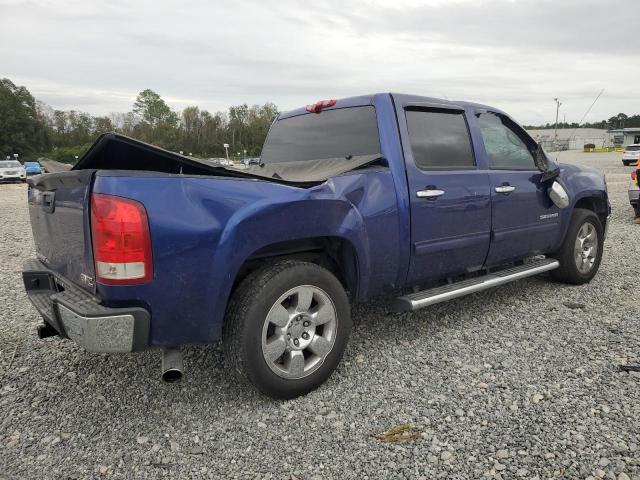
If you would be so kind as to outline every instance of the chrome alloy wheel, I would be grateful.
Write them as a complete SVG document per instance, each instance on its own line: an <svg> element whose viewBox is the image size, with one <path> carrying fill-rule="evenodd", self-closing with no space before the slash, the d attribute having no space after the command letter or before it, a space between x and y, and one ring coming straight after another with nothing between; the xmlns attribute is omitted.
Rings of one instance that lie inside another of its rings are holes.
<svg viewBox="0 0 640 480"><path fill-rule="evenodd" d="M580 228L577 235L574 246L574 258L576 266L579 272L583 274L589 273L594 266L598 252L598 234L594 225L586 221Z"/></svg>
<svg viewBox="0 0 640 480"><path fill-rule="evenodd" d="M291 289L282 295L271 308L264 322L262 334L262 351L264 359L271 370L279 376L288 379L299 379L308 376L320 367L331 351L335 343L338 319L336 309L330 297L320 288L308 285L303 285Z"/></svg>

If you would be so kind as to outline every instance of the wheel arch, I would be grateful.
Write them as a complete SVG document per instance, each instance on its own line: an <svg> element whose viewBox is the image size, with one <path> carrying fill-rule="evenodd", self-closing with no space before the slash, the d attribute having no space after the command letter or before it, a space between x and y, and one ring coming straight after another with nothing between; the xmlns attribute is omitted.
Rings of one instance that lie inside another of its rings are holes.
<svg viewBox="0 0 640 480"><path fill-rule="evenodd" d="M601 223L603 230L606 230L607 220L609 213L609 205L606 193L601 191L587 191L574 200L572 205L565 209L561 210L562 221L561 222L561 229L557 238L556 246L550 251L554 253L562 247L568 233L571 220L576 210L581 209L592 211L597 215Z"/></svg>
<svg viewBox="0 0 640 480"><path fill-rule="evenodd" d="M590 195L579 198L573 206L572 213L577 209L584 209L593 211L599 218L603 228L606 228L606 224L609 211L608 202L602 195Z"/></svg>
<svg viewBox="0 0 640 480"><path fill-rule="evenodd" d="M335 275L353 300L358 299L360 286L359 277L360 269L357 251L352 242L344 237L332 236L302 238L272 243L262 247L250 254L245 260L238 270L229 295L232 296L238 286L250 273L271 263L281 260L290 259L310 262L325 268Z"/></svg>

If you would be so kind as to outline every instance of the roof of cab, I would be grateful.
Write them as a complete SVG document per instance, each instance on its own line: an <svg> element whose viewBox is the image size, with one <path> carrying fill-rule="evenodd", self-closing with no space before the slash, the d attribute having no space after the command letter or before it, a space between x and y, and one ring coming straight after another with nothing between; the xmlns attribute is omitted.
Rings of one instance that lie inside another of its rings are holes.
<svg viewBox="0 0 640 480"><path fill-rule="evenodd" d="M494 112L503 113L500 109L493 107L473 102L452 100L424 96L387 92L367 95L348 97L337 100L336 104L330 107L323 108L323 110L328 110L358 106L373 105L376 97L385 96L391 96L396 103L404 104L411 103L428 103L444 105L453 105L461 107L469 107L479 109L488 109ZM283 112L277 118L282 119L310 113L307 109L307 105L289 111ZM309 105L313 105L317 102L310 102Z"/></svg>

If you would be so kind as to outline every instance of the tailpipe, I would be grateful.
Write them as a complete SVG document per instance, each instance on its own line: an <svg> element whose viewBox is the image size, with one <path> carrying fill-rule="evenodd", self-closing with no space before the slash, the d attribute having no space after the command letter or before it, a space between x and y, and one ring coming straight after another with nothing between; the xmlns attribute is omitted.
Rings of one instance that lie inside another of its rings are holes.
<svg viewBox="0 0 640 480"><path fill-rule="evenodd" d="M183 359L182 352L178 349L167 349L162 351L162 360L161 364L162 376L163 381L170 383L179 382L183 376Z"/></svg>

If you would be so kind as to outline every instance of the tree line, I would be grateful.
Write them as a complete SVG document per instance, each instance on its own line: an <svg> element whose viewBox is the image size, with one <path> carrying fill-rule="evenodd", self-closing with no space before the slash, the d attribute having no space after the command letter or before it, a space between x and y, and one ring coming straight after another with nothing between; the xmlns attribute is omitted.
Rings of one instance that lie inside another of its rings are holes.
<svg viewBox="0 0 640 480"><path fill-rule="evenodd" d="M576 122L558 122L557 127L558 129L565 128L585 128L608 129L633 128L640 128L640 114L637 114L629 116L624 113L620 113L611 117L607 120L602 120L598 122L586 123L580 125ZM547 123L543 125L525 125L524 128L529 129L552 129L556 128L555 123Z"/></svg>
<svg viewBox="0 0 640 480"><path fill-rule="evenodd" d="M7 78L0 80L0 160L17 153L21 159L45 157L64 162L72 163L87 150L99 135L108 132L117 132L170 150L207 158L226 156L223 144L228 143L230 156L259 156L265 138L272 122L279 112L273 103L249 106L245 104L230 107L228 111L212 113L192 105L179 112L172 110L158 93L148 89L140 92L130 111L125 113L114 113L107 116L94 116L85 112L56 110L34 98L25 86L17 86Z"/></svg>
<svg viewBox="0 0 640 480"><path fill-rule="evenodd" d="M130 112L98 116L75 110L68 111L56 110L35 99L25 86L16 86L10 79L0 79L0 160L17 153L23 159L46 157L56 160L71 163L85 152L100 134L114 131L170 150L207 158L225 156L224 143L230 144L230 155L236 157L254 157L259 155L270 125L279 112L273 103L249 106L245 104L230 107L227 112L211 113L196 106L189 106L180 112L173 111L158 93L148 89L139 93ZM606 129L640 127L640 115L628 115L620 113L606 120L583 124L582 127ZM528 129L555 128L554 122L543 125L527 125ZM557 128L576 128L579 124L559 122Z"/></svg>

